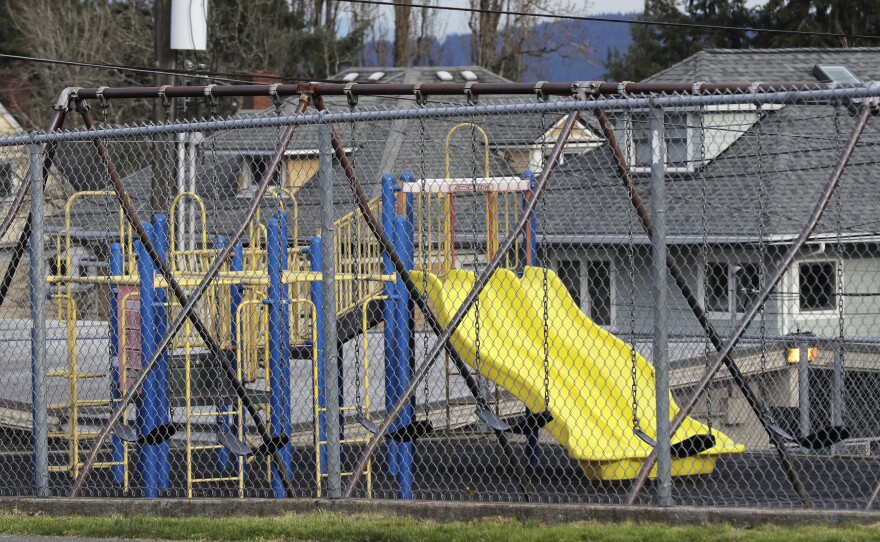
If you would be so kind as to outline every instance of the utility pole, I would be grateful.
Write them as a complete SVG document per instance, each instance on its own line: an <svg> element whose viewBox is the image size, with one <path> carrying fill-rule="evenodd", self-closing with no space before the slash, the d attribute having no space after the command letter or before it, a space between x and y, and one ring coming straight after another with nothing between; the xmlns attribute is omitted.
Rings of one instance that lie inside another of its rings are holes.
<svg viewBox="0 0 880 542"><path fill-rule="evenodd" d="M155 156L165 157L164 160L153 161L150 201L151 207L154 212L168 212L175 186L174 167L176 154L174 136L170 135L167 141L156 141L157 148ZM171 22L172 0L155 0L154 7L154 50L156 67L160 70L171 70L175 68L175 53L171 48ZM164 108L161 101L157 99L153 104L153 120L156 124L174 120L175 112L173 107ZM155 86L171 85L175 84L174 75L158 74L154 74Z"/></svg>

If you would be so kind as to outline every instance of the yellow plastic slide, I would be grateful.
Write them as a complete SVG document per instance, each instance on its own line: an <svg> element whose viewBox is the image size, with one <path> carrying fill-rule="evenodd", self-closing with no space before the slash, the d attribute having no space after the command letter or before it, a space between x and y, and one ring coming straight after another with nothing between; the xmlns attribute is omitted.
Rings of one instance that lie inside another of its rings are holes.
<svg viewBox="0 0 880 542"><path fill-rule="evenodd" d="M594 323L580 311L555 273L547 269L548 345L548 407L554 418L546 428L582 467L588 477L605 480L633 479L652 448L633 432L631 350L627 344ZM544 269L526 268L521 279L509 270L497 270L481 294L478 304L470 309L452 337L453 346L472 368L510 392L533 412L545 411L544 324ZM441 325L446 325L473 287L474 273L453 269L444 281L433 275L415 276L417 284L427 283L429 296ZM655 438L655 395L653 367L637 353L636 362L638 412L642 431ZM673 459L673 476L711 473L717 454L742 452L744 448L714 429L716 446L696 456ZM671 440L675 443L694 435L709 433L709 428L689 417ZM670 396L671 416L679 410ZM476 329L480 329L478 349Z"/></svg>

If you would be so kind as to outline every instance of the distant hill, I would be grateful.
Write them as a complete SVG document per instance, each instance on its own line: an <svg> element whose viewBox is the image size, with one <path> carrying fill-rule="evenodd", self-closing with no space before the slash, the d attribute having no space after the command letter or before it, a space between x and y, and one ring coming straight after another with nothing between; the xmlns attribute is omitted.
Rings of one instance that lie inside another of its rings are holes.
<svg viewBox="0 0 880 542"><path fill-rule="evenodd" d="M566 58L555 52L539 62L533 62L523 78L530 81L543 79L560 81L583 80L602 80L605 70L603 63L610 47L625 51L630 47L631 39L629 25L617 23L586 21L553 21L540 24L544 27L555 27L554 33L563 36L585 36L591 54L582 58ZM455 65L470 64L471 34L448 34L439 46L441 53L441 64ZM595 16L630 20L636 17L638 13L604 13Z"/></svg>

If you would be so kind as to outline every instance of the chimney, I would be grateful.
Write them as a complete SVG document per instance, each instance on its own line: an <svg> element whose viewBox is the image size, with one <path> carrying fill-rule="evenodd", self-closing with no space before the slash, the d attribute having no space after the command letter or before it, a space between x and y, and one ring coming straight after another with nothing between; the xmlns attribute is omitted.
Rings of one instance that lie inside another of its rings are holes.
<svg viewBox="0 0 880 542"><path fill-rule="evenodd" d="M242 104L241 109L248 110L263 110L274 107L274 105L271 97L267 95L265 96L246 96L242 98ZM251 77L252 81L259 84L271 84L280 83L281 81L277 74L269 72L259 72Z"/></svg>

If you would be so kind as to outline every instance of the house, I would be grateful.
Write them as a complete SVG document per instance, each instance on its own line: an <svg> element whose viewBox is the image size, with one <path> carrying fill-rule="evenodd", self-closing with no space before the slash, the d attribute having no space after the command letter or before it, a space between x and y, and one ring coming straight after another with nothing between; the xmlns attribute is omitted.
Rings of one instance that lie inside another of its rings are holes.
<svg viewBox="0 0 880 542"><path fill-rule="evenodd" d="M30 159L28 147L24 146L3 148L0 154L0 214L6 216L15 197L27 177ZM11 285L2 309L5 318L27 318L29 314L29 298L27 278L27 253L23 258L24 262L19 268ZM45 207L47 215L53 215L63 208L68 195L72 192L57 168L52 168L45 187L46 203ZM24 226L28 211L29 197L23 205L9 229L0 241L0 267L6 268ZM24 130L13 115L0 102L0 137L23 134Z"/></svg>
<svg viewBox="0 0 880 542"><path fill-rule="evenodd" d="M853 123L852 111L843 105L837 108L827 105L743 106L684 107L666 110L668 247L722 337L735 325L759 288L761 274L773 270L802 227L833 167ZM876 399L880 394L880 359L873 338L880 336L880 266L877 224L880 219L876 181L880 168L869 152L879 135L871 121L818 228L765 305L764 316L753 323L734 355L753 388L765 399L778 422L796 434L803 427L799 412L808 403L813 430L829 423L833 415L842 415L856 438L880 437ZM553 265L588 314L625 338L632 332L646 337L637 346L650 357L650 337L653 315L650 249L617 174L608 145L562 164L547 195L549 213L544 223ZM864 82L880 79L880 49L705 50L649 78L652 82L805 82L853 77ZM702 330L673 283L669 283L672 378L678 396L686 396L703 371L708 347ZM647 111L608 111L644 203L650 208L650 143ZM754 447L768 443L745 401L723 369L711 393L715 422L732 437ZM807 400L799 396L797 364L788 359L789 333L810 332L825 339L844 335L842 412L832 413L832 377L836 348L833 342L817 340ZM629 239L633 241L635 266L629 266Z"/></svg>

